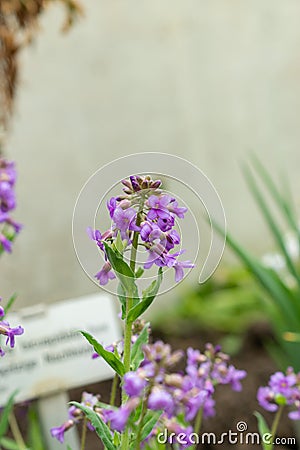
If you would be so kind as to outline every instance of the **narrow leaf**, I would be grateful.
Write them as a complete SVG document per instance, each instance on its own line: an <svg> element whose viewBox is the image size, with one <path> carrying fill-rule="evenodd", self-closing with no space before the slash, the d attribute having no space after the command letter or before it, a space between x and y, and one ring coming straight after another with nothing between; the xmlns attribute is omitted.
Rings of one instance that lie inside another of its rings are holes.
<svg viewBox="0 0 300 450"><path fill-rule="evenodd" d="M259 433L262 438L264 437L264 439L262 439L262 444L263 450L272 450L273 446L271 442L272 442L272 436L269 428L264 418L259 412L255 412L254 415L256 416L258 423L258 427ZM267 435L269 435L270 439L270 443L265 442Z"/></svg>
<svg viewBox="0 0 300 450"><path fill-rule="evenodd" d="M17 294L16 293L12 295L8 301L5 307L5 315L7 314L10 309L13 305L17 297Z"/></svg>
<svg viewBox="0 0 300 450"><path fill-rule="evenodd" d="M237 243L228 233L227 236L227 242L232 249L242 261L267 292L273 299L282 312L294 326L298 326L299 322L291 303L291 293L286 288L278 276L270 269L265 268L264 266L254 259L245 251Z"/></svg>
<svg viewBox="0 0 300 450"><path fill-rule="evenodd" d="M153 281L148 288L144 291L143 292L142 301L137 304L132 308L130 310L128 314L128 321L134 322L132 321L134 321L139 317L147 310L154 300L157 294L162 281L162 268L160 268L158 272L157 280Z"/></svg>
<svg viewBox="0 0 300 450"><path fill-rule="evenodd" d="M145 417L145 423L142 429L141 438L142 441L147 438L147 437L151 432L155 426L159 419L163 411L156 411L154 412L148 412Z"/></svg>
<svg viewBox="0 0 300 450"><path fill-rule="evenodd" d="M133 371L137 370L141 362L144 358L144 354L142 350L142 346L148 343L149 337L149 327L150 325L151 324L147 323L134 343L132 347L131 354L131 367Z"/></svg>
<svg viewBox="0 0 300 450"><path fill-rule="evenodd" d="M300 278L296 268L288 252L287 251L281 231L277 225L275 220L264 198L261 193L257 187L256 183L249 169L245 168L244 173L245 173L245 177L253 195L262 213L269 228L273 235L275 240L283 255L286 261L287 266L300 285Z"/></svg>
<svg viewBox="0 0 300 450"><path fill-rule="evenodd" d="M139 267L136 272L135 275L137 279L141 277L143 275L144 271L145 270L141 267Z"/></svg>
<svg viewBox="0 0 300 450"><path fill-rule="evenodd" d="M137 297L137 287L135 284L135 276L129 265L123 260L122 255L118 252L113 250L111 246L107 242L103 242L107 256L115 273L115 274L122 284L125 290L130 297Z"/></svg>
<svg viewBox="0 0 300 450"><path fill-rule="evenodd" d="M252 161L257 173L267 188L275 203L281 212L285 217L288 224L298 235L300 230L299 230L297 218L295 216L290 197L288 201L282 196L270 175L257 157L253 155L252 157Z"/></svg>
<svg viewBox="0 0 300 450"><path fill-rule="evenodd" d="M18 444L13 440L9 438L4 437L0 439L1 450L2 449L9 450L20 450L20 448Z"/></svg>
<svg viewBox="0 0 300 450"><path fill-rule="evenodd" d="M118 284L117 293L118 297L121 304L121 308L122 316L121 315L122 320L124 320L126 316L126 292L124 288L122 283L121 282Z"/></svg>
<svg viewBox="0 0 300 450"><path fill-rule="evenodd" d="M31 448L35 450L44 450L45 446L43 441L41 429L40 425L36 408L32 404L29 411L29 443Z"/></svg>
<svg viewBox="0 0 300 450"><path fill-rule="evenodd" d="M19 390L17 390L12 393L7 402L1 414L0 423L0 438L2 438L6 433L8 429L9 423L9 417L13 409L15 397L17 395L18 391Z"/></svg>
<svg viewBox="0 0 300 450"><path fill-rule="evenodd" d="M103 346L91 335L88 333L84 331L80 331L81 333L88 341L93 347L96 353L98 353L114 370L118 375L123 376L125 373L125 369L123 363L119 360L115 354L109 351L105 350Z"/></svg>
<svg viewBox="0 0 300 450"><path fill-rule="evenodd" d="M92 409L77 402L74 401L70 403L83 411L88 419L94 427L97 434L101 439L103 443L107 450L116 450L110 430L108 427L96 412L92 410Z"/></svg>

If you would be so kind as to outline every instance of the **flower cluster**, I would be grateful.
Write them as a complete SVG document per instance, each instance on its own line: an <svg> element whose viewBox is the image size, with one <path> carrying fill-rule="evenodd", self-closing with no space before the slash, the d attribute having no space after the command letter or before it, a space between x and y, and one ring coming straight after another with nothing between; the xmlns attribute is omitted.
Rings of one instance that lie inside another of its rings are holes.
<svg viewBox="0 0 300 450"><path fill-rule="evenodd" d="M181 350L172 352L170 346L158 340L153 344L147 344L143 346L144 358L136 371L130 371L125 374L123 381L123 387L128 397L126 402L119 407L108 405L100 407L98 403L98 398L90 395L89 400L89 405L110 428L112 432L116 431L122 433L126 427L131 425L135 430L139 430L139 423L143 424L144 416L135 416L137 411L144 405L145 411L157 412L157 422L150 434L142 440L148 442L158 434L161 429L165 428L170 432L191 434L193 430L192 423L199 412L203 412L204 418L215 414L213 395L217 385L231 384L233 390L241 391L241 381L246 375L245 371L235 369L233 365L229 364L229 356L221 352L220 348L207 343L205 353L189 348L187 352L185 373L172 372L172 367L180 362L184 355ZM52 436L63 442L65 432L83 418L83 414L80 409L71 407L69 411L69 419L61 426L50 429ZM84 397L81 404L86 404Z"/></svg>
<svg viewBox="0 0 300 450"><path fill-rule="evenodd" d="M50 431L51 435L57 439L60 443L64 443L64 435L66 431L67 431L84 419L84 414L81 409L80 409L75 406L71 406L68 411L69 415L68 420L58 427L53 427ZM82 393L81 403L84 407L88 407L93 411L96 407L99 401L99 397L94 395L87 392ZM90 422L91 421L87 421L87 427L92 431L94 431L94 428Z"/></svg>
<svg viewBox="0 0 300 450"><path fill-rule="evenodd" d="M15 234L19 232L21 228L21 225L13 220L10 214L16 207L16 201L14 188L16 180L16 171L14 162L10 162L0 157L0 227L1 225L0 234L0 249L1 249L7 252L11 252L12 248L11 242Z"/></svg>
<svg viewBox="0 0 300 450"><path fill-rule="evenodd" d="M229 364L229 356L221 352L220 348L207 344L204 354L191 348L187 349L187 361L185 373L172 372L171 368L180 361L183 356L183 351L172 352L170 346L159 341L153 344L148 344L143 347L144 359L137 370L126 373L124 377L123 386L129 400L118 409L107 409L103 411L104 418L110 421L111 429L122 432L126 426L131 414L144 400L148 410L161 412L156 425L147 439L148 441L159 432L160 428L166 428L171 432L184 432L188 434L194 432L191 425L200 410L205 418L215 414L213 394L217 385L224 384L230 384L233 390L241 390L240 380L247 376L245 371L235 369L233 365Z"/></svg>
<svg viewBox="0 0 300 450"><path fill-rule="evenodd" d="M280 406L284 406L286 405L293 406L297 409L288 413L289 418L293 420L300 420L300 371L297 375L292 368L288 368L285 374L282 372L277 372L272 375L267 386L259 388L257 396L260 405L267 411L276 412Z"/></svg>
<svg viewBox="0 0 300 450"><path fill-rule="evenodd" d="M184 277L184 268L192 268L193 264L189 261L179 261L178 258L185 250L173 251L180 243L180 237L175 228L175 218L183 219L188 208L179 206L175 198L161 191L161 180L153 180L149 177L131 176L129 180L122 180L124 194L118 197L113 197L106 203L112 222L111 228L102 234L99 230L88 229L89 237L96 241L99 248L104 252L106 261L103 267L95 276L101 285L106 285L110 279L116 278L106 255L103 241L114 242L119 234L123 242L123 251L132 244L135 238L137 243L140 238L140 244L146 251L148 256L143 269L149 269L154 265L161 267L172 267L175 271L175 282L179 281Z"/></svg>
<svg viewBox="0 0 300 450"><path fill-rule="evenodd" d="M6 345L8 345L12 348L14 348L15 344L15 336L21 335L24 333L24 329L20 326L12 328L9 323L5 320L3 320L5 315L5 311L3 307L1 305L0 307L0 335L2 335L6 336ZM5 354L4 350L0 347L0 355L2 358Z"/></svg>

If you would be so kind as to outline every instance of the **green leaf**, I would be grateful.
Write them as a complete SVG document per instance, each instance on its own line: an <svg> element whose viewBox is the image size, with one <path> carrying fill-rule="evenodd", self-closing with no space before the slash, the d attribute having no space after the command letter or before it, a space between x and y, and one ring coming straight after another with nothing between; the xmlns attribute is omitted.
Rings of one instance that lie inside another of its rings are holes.
<svg viewBox="0 0 300 450"><path fill-rule="evenodd" d="M122 284L126 293L133 298L138 297L137 292L137 287L135 283L135 277L134 273L128 264L123 260L122 255L118 252L112 249L112 248L107 242L103 242L107 256L115 273L115 274Z"/></svg>
<svg viewBox="0 0 300 450"><path fill-rule="evenodd" d="M69 444L67 447L67 450L72 450L72 449Z"/></svg>
<svg viewBox="0 0 300 450"><path fill-rule="evenodd" d="M97 353L113 368L116 373L122 377L125 373L125 369L123 363L119 360L115 354L109 351L105 350L103 346L91 335L88 333L84 331L80 331L81 333L93 347L96 353Z"/></svg>
<svg viewBox="0 0 300 450"><path fill-rule="evenodd" d="M142 441L147 438L147 437L153 429L158 421L163 411L157 411L153 412L148 411L145 417L144 422L145 422L144 425L142 429L141 437L141 441Z"/></svg>
<svg viewBox="0 0 300 450"><path fill-rule="evenodd" d="M263 196L259 190L255 181L249 169L245 167L244 174L245 172L245 177L253 195L262 213L269 228L273 235L275 240L283 255L286 261L287 266L292 274L300 285L300 278L296 268L286 248L284 240L282 236L282 232L277 225L275 220Z"/></svg>
<svg viewBox="0 0 300 450"><path fill-rule="evenodd" d="M121 315L122 320L124 320L126 316L126 292L121 282L118 285L117 289L117 293L119 300L121 304L121 308L122 316Z"/></svg>
<svg viewBox="0 0 300 450"><path fill-rule="evenodd" d="M162 268L159 268L158 273L157 280L153 281L147 289L143 291L142 300L142 301L137 304L132 308L130 310L128 314L128 321L134 322L132 321L134 321L144 313L149 307L151 305L157 294L162 281Z"/></svg>
<svg viewBox="0 0 300 450"><path fill-rule="evenodd" d="M295 327L299 326L299 322L291 301L292 294L286 287L276 273L270 269L266 268L259 262L253 258L232 238L230 234L227 234L227 242L231 248L241 260L272 298L285 316Z"/></svg>
<svg viewBox="0 0 300 450"><path fill-rule="evenodd" d="M113 439L113 443L118 449L121 443L120 433L119 433L115 431L114 434Z"/></svg>
<svg viewBox="0 0 300 450"><path fill-rule="evenodd" d="M143 275L144 271L145 270L141 267L139 267L136 272L135 275L137 279L141 277Z"/></svg>
<svg viewBox="0 0 300 450"><path fill-rule="evenodd" d="M37 411L34 405L31 405L30 409L29 410L29 441L30 447L34 450L44 450L45 446L44 442L43 441L42 433L38 417Z"/></svg>
<svg viewBox="0 0 300 450"><path fill-rule="evenodd" d="M13 409L14 403L15 398L18 392L18 390L17 390L12 393L7 402L1 414L0 423L0 438L2 438L6 433L8 429L9 423L9 417Z"/></svg>
<svg viewBox="0 0 300 450"><path fill-rule="evenodd" d="M20 448L18 444L13 440L9 438L4 437L0 439L0 443L1 447L2 448L6 450L20 450Z"/></svg>
<svg viewBox="0 0 300 450"><path fill-rule="evenodd" d="M258 423L258 427L259 433L262 438L264 437L264 439L262 439L262 444L263 450L272 450L273 446L271 442L272 442L272 436L269 428L263 416L258 412L254 412L254 414L257 419ZM270 443L264 442L267 434L270 438Z"/></svg>
<svg viewBox="0 0 300 450"><path fill-rule="evenodd" d="M144 358L144 354L142 350L142 346L148 343L149 337L149 328L150 324L148 323L147 323L134 343L132 347L131 354L131 367L133 371L137 370L141 362Z"/></svg>
<svg viewBox="0 0 300 450"><path fill-rule="evenodd" d="M16 293L12 295L8 301L5 307L5 315L7 314L10 309L13 305L17 297L17 294Z"/></svg>
<svg viewBox="0 0 300 450"><path fill-rule="evenodd" d="M285 217L288 224L298 235L300 231L297 218L293 210L292 201L290 194L288 200L283 197L279 191L270 175L260 161L255 155L252 155L252 161L257 173L267 188L275 203L281 212Z"/></svg>
<svg viewBox="0 0 300 450"><path fill-rule="evenodd" d="M120 231L118 231L117 236L114 242L115 247L120 254L122 254L124 249L124 248L121 236Z"/></svg>
<svg viewBox="0 0 300 450"><path fill-rule="evenodd" d="M118 450L113 443L113 438L111 434L110 430L97 413L90 408L74 401L69 403L75 406L83 411L88 419L94 427L97 434L101 439L103 443L107 450Z"/></svg>

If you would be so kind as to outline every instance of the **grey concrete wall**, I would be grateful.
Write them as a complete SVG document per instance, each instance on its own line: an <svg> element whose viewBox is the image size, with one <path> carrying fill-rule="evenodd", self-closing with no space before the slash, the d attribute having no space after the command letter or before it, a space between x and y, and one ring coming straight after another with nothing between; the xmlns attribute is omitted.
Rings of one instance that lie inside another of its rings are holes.
<svg viewBox="0 0 300 450"><path fill-rule="evenodd" d="M124 1L85 0L86 15L69 34L61 36L59 28L64 16L60 8L53 6L43 18L38 40L21 55L22 72L15 113L7 148L8 155L17 161L19 170L18 193L19 206L15 216L26 226L16 243L13 255L1 260L1 294L5 296L16 290L19 294L19 306L45 301L51 301L92 292L96 289L80 268L72 246L71 221L73 208L78 192L88 177L101 165L121 155L144 151L161 151L183 156L195 163L209 176L222 197L230 229L243 241L257 250L267 249L271 242L244 183L239 164L246 159L250 150L256 151L272 172L286 171L299 201L300 79L300 4L298 0L238 0L182 1L178 0Z"/></svg>

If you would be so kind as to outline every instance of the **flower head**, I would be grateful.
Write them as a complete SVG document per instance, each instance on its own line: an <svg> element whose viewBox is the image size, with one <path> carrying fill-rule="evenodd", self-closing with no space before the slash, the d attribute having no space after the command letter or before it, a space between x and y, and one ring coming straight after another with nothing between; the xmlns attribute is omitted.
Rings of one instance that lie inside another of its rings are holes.
<svg viewBox="0 0 300 450"><path fill-rule="evenodd" d="M60 426L58 427L54 427L50 429L50 434L51 432L52 437L56 438L60 443L63 443L64 441L64 436L65 432L71 428L74 424L74 421L70 419Z"/></svg>
<svg viewBox="0 0 300 450"><path fill-rule="evenodd" d="M289 367L285 374L282 372L275 372L270 378L267 386L261 387L258 390L257 395L257 399L261 407L268 411L274 412L278 410L279 406L289 405L294 406L297 410L289 412L288 417L293 420L300 420L300 373L295 374L292 368Z"/></svg>
<svg viewBox="0 0 300 450"><path fill-rule="evenodd" d="M143 269L149 269L154 265L162 268L167 267L173 267L175 271L175 282L180 281L184 275L184 269L189 269L195 266L189 261L178 261L179 256L184 252L174 250L176 246L180 244L180 237L176 229L176 220L184 218L187 208L179 206L177 200L160 190L161 180L153 180L148 176L133 175L122 181L124 194L109 199L107 206L110 217L112 221L111 228L102 235L99 230L87 229L90 237L104 253L104 259L108 260L103 242L107 240L112 247L120 234L123 244L123 248L117 247L121 254L133 244L133 236L135 236L135 245L139 245L139 238L143 247L148 256L146 261L143 265ZM103 286L112 278L104 267L104 271L100 271L96 277Z"/></svg>
<svg viewBox="0 0 300 450"><path fill-rule="evenodd" d="M107 284L110 279L112 279L116 278L115 274L112 272L112 268L109 262L106 262L103 266L101 270L95 275L95 277L99 282L102 286Z"/></svg>
<svg viewBox="0 0 300 450"><path fill-rule="evenodd" d="M21 228L21 225L14 221L10 215L11 212L15 209L16 205L15 185L16 179L16 171L14 162L10 162L5 159L0 157L0 248L7 252L11 252L12 248L12 240L15 234L19 232Z"/></svg>

